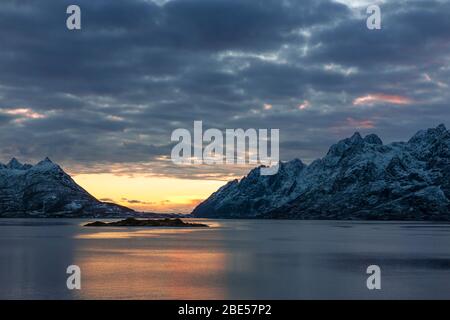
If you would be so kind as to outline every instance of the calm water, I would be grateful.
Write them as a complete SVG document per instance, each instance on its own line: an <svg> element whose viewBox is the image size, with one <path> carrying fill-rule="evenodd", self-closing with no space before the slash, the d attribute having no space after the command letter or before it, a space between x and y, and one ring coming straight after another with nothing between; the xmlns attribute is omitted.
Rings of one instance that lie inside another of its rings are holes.
<svg viewBox="0 0 450 320"><path fill-rule="evenodd" d="M0 219L0 299L240 299L359 298L450 298L450 225L426 223L330 222L308 221L267 221L201 220L212 226L208 229L88 228L81 226L88 220L68 220ZM380 265L382 273L382 290L370 292L366 287L366 267L372 264ZM66 267L73 264L80 266L82 273L82 290L69 291L66 287Z"/></svg>

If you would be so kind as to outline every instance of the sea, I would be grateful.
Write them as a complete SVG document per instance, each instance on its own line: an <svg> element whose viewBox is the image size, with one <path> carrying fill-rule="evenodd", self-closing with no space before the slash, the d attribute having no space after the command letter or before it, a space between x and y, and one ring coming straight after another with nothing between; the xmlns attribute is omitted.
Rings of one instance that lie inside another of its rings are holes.
<svg viewBox="0 0 450 320"><path fill-rule="evenodd" d="M284 220L232 220L184 219L209 225L209 228L105 227L84 227L88 219L0 219L0 299L450 299L450 224L423 222L302 221Z"/></svg>

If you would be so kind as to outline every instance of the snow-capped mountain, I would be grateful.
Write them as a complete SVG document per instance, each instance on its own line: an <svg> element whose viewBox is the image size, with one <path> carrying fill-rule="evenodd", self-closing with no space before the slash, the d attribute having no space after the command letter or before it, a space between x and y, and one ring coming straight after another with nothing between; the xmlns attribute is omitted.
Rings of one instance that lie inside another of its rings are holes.
<svg viewBox="0 0 450 320"><path fill-rule="evenodd" d="M249 218L324 219L365 219L388 220L450 220L450 133L442 124L436 128L420 131L407 142L396 142L384 146L379 137L373 134L363 137L358 133L331 146L326 156L307 165L298 160L282 163L278 174L271 176L260 176L260 168L253 169L244 179L229 182L194 209L193 214L197 217Z"/></svg>
<svg viewBox="0 0 450 320"><path fill-rule="evenodd" d="M34 216L43 217L63 216L72 217L84 217L119 216L131 214L135 211L115 204L101 202L91 195L85 190L75 183L73 179L67 174L56 164L47 158L34 166L27 164L22 164L14 158L6 165L0 163L0 217L30 217Z"/></svg>

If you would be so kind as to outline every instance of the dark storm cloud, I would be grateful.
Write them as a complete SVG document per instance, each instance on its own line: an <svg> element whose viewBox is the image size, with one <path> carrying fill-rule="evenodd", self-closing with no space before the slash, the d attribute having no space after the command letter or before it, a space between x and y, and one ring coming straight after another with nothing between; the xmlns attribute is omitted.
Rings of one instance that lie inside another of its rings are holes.
<svg viewBox="0 0 450 320"><path fill-rule="evenodd" d="M313 44L323 44L313 51L310 57L311 61L322 61L331 60L338 63L368 68L370 70L386 65L399 66L414 66L419 67L444 62L448 57L449 42L448 33L450 22L448 15L450 8L450 2L440 1L392 1L382 7L382 18L383 24L381 32L374 32L366 28L365 24L361 24L359 19L349 19L332 28L325 28L317 33L313 38Z"/></svg>
<svg viewBox="0 0 450 320"><path fill-rule="evenodd" d="M358 130L364 133L377 132L386 142L407 138L419 129L450 121L448 83L450 72L449 3L438 1L390 1L382 5L382 31L367 30L365 9L327 0L292 1L288 0L245 1L239 0L172 0L165 3L147 0L18 1L6 0L0 6L0 157L4 162L13 155L31 162L47 156L79 171L103 172L121 163L126 170L184 177L207 177L216 171L225 176L234 170L219 168L180 168L167 161L172 145L170 138L171 131L180 127L192 129L193 120L203 120L205 128L281 128L281 153L283 160L298 157L308 161L323 155L331 143ZM82 31L70 31L65 27L66 9L69 4L78 4L82 10ZM354 103L356 99L372 95L388 98L366 104ZM409 101L404 105L394 101ZM264 110L264 103L272 107Z"/></svg>

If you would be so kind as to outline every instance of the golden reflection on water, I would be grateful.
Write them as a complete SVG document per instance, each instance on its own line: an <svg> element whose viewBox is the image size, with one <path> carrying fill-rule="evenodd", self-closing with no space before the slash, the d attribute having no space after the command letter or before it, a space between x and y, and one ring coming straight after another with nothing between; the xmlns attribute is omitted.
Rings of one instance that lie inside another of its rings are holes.
<svg viewBox="0 0 450 320"><path fill-rule="evenodd" d="M166 227L88 227L90 232L78 234L73 237L76 239L118 239L141 238L150 238L159 237L163 235L168 235L172 234L177 235L185 233L198 232L209 230L212 228L216 228L221 227L220 223L214 222L208 222L209 228L191 228L187 227L185 228L181 227L176 228ZM98 231L100 230L109 230L107 231ZM83 226L84 223L79 225ZM92 234L91 231L95 231Z"/></svg>
<svg viewBox="0 0 450 320"><path fill-rule="evenodd" d="M154 228L134 230L131 228L126 230L83 233L76 236L82 243L77 251L75 263L81 267L82 275L82 288L79 292L79 298L86 299L225 299L224 289L221 285L221 280L224 273L225 259L224 252L217 250L211 250L201 244L186 246L183 241L184 236L197 232L201 235L203 229L160 229Z"/></svg>
<svg viewBox="0 0 450 320"><path fill-rule="evenodd" d="M159 229L151 229L147 230L143 230L121 231L114 230L105 232L100 232L84 234L79 234L74 237L77 239L120 239L143 238L156 238L162 235L175 234L190 233L196 231L192 229L182 229L178 230L174 229L167 229L163 231Z"/></svg>

